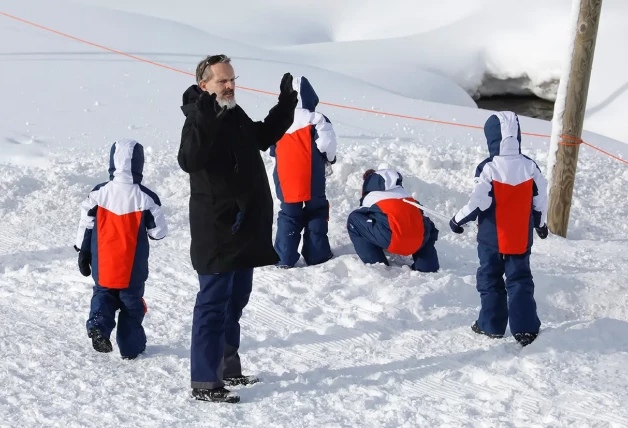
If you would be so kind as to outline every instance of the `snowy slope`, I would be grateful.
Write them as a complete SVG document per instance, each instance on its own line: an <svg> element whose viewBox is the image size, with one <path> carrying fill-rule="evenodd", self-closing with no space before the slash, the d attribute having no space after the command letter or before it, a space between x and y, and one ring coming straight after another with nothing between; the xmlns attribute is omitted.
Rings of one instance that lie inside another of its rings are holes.
<svg viewBox="0 0 628 428"><path fill-rule="evenodd" d="M512 0L389 0L384 2L356 0L301 2L297 8L292 0L238 0L222 3L193 0L178 4L175 11L168 3L149 0L76 0L81 2L141 13L182 22L211 33L289 54L292 62L316 66L354 76L381 87L418 99L468 106L470 101L459 93L458 85L470 94L502 92L531 92L551 100L555 94L568 41L572 0L528 0L524 2ZM628 3L623 0L604 0L590 86L585 129L627 142L628 134L623 122L623 114L628 108L628 88L625 77L628 66L628 56L618 41L628 39L628 27L624 24L628 11Z"/></svg>
<svg viewBox="0 0 628 428"><path fill-rule="evenodd" d="M183 118L178 108L185 85L194 82L189 77L167 70L142 64L67 38L63 38L3 17L0 24L8 36L0 39L0 49L4 52L3 72L8 77L0 81L2 94L12 94L11 102L3 104L0 125L9 134L0 141L0 158L28 164L45 164L47 152L63 146L100 144L112 135L124 133L136 138L178 139L180 130L164 129L155 125ZM1 10L82 38L193 73L197 63L207 52L224 51L238 61L239 85L277 92L281 76L288 70L294 74L305 74L316 85L320 98L328 102L392 111L451 120L451 110L445 106L417 102L402 95L392 93L354 78L317 68L288 63L289 57L273 56L264 50L210 35L181 24L142 16L54 1L55 14L49 13L49 7L32 7L39 2L28 1L19 3L0 0ZM240 92L239 101L248 108L270 108L277 99L248 92ZM69 130L66 122L59 122L57 112L72 118L73 125ZM347 116L345 112L338 111L337 121ZM106 75L107 79L93 78L99 73ZM62 19L75 14L82 19ZM116 31L111 31L111 22L115 22ZM45 78L39 77L45 68Z"/></svg>
<svg viewBox="0 0 628 428"><path fill-rule="evenodd" d="M358 204L362 171L386 162L400 170L409 189L426 205L450 216L465 202L475 166L487 153L480 131L325 107L339 134L339 160L328 187L332 208L330 235L336 258L322 266L280 271L270 268L256 269L253 296L244 316L242 355L247 372L259 374L265 382L239 391L243 402L236 406L216 406L189 400L189 345L192 310L198 285L188 257L187 176L177 167L176 154L183 117L179 109L180 97L193 78L107 53L0 17L0 51L3 55L0 114L0 336L0 427L237 426L512 427L627 426L628 327L628 228L627 167L585 147L581 153L568 241L554 237L535 243L532 260L543 332L535 343L522 351L510 336L500 342L477 337L468 329L477 314L479 299L474 287L476 263L473 227L462 238L448 233L445 224L437 246L443 268L438 274L418 274L403 266L409 261L396 257L392 267L362 265L351 247L344 226L347 215ZM160 195L170 224L170 236L151 246L151 274L146 293L149 310L145 323L149 341L146 354L134 362L94 353L84 331L92 283L78 273L72 243L78 220L78 205L93 185L107 178L109 144L121 137L135 138L147 148L145 184ZM275 91L283 72L306 73L325 101L481 125L488 115L485 111L416 101L329 71L275 61L257 47L206 34L201 30L146 16L98 9L58 0L0 1L0 10L187 70L209 50L233 51L240 85ZM235 96L253 118L261 119L275 98L239 90ZM548 140L524 136L524 150L546 168ZM627 157L625 145L589 133L586 140ZM549 133L548 122L522 119L523 131ZM269 174L273 167L269 157L264 155Z"/></svg>

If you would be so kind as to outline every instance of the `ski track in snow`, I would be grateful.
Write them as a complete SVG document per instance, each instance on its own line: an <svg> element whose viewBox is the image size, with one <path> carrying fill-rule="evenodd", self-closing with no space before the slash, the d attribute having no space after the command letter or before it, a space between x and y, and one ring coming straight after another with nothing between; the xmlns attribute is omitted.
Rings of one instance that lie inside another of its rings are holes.
<svg viewBox="0 0 628 428"><path fill-rule="evenodd" d="M92 186L106 179L106 148L76 156L72 148L52 156L49 170L2 165L3 185L15 193L0 200L1 223L7 226L0 245L0 322L4 327L0 339L0 354L5 358L0 375L0 426L275 426L474 426L628 426L625 383L628 359L628 305L618 300L628 293L628 254L624 253L627 201L616 200L614 205L599 205L596 199L613 187L600 171L610 167L609 160L593 156L581 160L588 179L576 189L574 241L553 237L535 243L532 260L543 332L535 344L521 350L511 337L496 341L475 336L469 328L477 313L479 299L474 288L476 260L473 228L461 237L453 236L443 224L438 248L443 268L437 275L411 272L406 259L395 256L391 267L361 265L350 244L343 225L347 215L357 204L362 171L385 161L401 170L407 186L425 205L449 214L462 204L471 186L470 169L482 156L475 148L458 149L454 158L450 146L436 146L417 140L383 142L377 138L341 139L339 161L328 186L332 210L329 235L337 257L323 265L282 271L269 267L255 270L253 298L244 313L242 355L246 372L260 374L264 383L241 389L242 403L236 406L214 406L189 399L189 338L197 281L189 262L187 218L188 177L176 165L176 144L149 153L144 183L160 195L170 224L170 237L151 245L151 275L145 292L149 310L145 323L149 342L146 354L134 362L121 361L116 349L108 356L94 353L84 329L93 283L78 273L73 243L80 203ZM596 219L586 217L594 206ZM268 171L273 167L265 154ZM530 154L543 158L541 150Z"/></svg>

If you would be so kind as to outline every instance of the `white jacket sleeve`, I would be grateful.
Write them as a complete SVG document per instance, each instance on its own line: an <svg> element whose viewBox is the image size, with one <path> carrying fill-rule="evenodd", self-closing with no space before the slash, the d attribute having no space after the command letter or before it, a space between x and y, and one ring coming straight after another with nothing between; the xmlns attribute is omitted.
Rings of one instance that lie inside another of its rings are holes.
<svg viewBox="0 0 628 428"><path fill-rule="evenodd" d="M151 197L147 197L149 201L147 209L150 213L152 217L152 221L148 221L146 225L149 237L155 240L160 240L164 238L167 234L168 230L166 219L161 206L158 201L154 201Z"/></svg>
<svg viewBox="0 0 628 428"><path fill-rule="evenodd" d="M533 209L536 211L541 213L541 217L540 226L546 224L547 219L548 205L547 186L547 182L541 172L539 168L535 165L533 178L536 186L537 194L533 198Z"/></svg>
<svg viewBox="0 0 628 428"><path fill-rule="evenodd" d="M455 221L460 225L464 224L477 218L479 212L487 210L492 204L493 199L490 193L492 189L492 177L490 173L491 170L485 166L479 174L474 179L475 186L471 195L470 200L455 216Z"/></svg>
<svg viewBox="0 0 628 428"><path fill-rule="evenodd" d="M85 251L89 251L91 243L91 233L94 227L95 221L95 209L98 205L96 199L97 191L92 191L84 201L82 202L80 210L80 219L75 244L76 247Z"/></svg>
<svg viewBox="0 0 628 428"><path fill-rule="evenodd" d="M336 158L337 144L336 135L332 125L322 114L315 112L314 115L314 124L317 135L316 143L319 151L324 154L329 162L335 162Z"/></svg>

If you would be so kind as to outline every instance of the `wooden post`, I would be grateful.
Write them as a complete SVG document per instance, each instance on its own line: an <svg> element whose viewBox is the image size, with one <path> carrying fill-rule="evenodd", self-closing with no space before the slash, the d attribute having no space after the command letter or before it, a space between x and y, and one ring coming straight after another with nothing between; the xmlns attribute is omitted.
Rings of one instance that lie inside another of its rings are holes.
<svg viewBox="0 0 628 428"><path fill-rule="evenodd" d="M549 194L548 228L551 232L562 237L566 237L568 225L574 184L579 150L579 142L581 138L591 72L602 4L602 0L581 0L568 85L560 139L553 171L553 178Z"/></svg>

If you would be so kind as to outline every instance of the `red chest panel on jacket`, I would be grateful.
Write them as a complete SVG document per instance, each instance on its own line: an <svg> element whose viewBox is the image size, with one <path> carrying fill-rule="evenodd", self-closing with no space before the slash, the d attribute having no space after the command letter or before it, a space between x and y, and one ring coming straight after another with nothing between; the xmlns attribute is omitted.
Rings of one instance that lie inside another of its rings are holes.
<svg viewBox="0 0 628 428"><path fill-rule="evenodd" d="M275 153L277 161L277 172L284 201L288 203L309 201L311 197L312 163L312 125L308 125L290 134L285 134L277 144Z"/></svg>
<svg viewBox="0 0 628 428"><path fill-rule="evenodd" d="M500 253L505 254L522 254L527 251L530 228L530 219L532 206L533 192L533 179L514 186L494 181L493 182L493 187L495 199L495 210L498 248Z"/></svg>
<svg viewBox="0 0 628 428"><path fill-rule="evenodd" d="M99 285L109 288L121 289L129 286L134 262L138 236L142 215L140 211L122 215L118 215L99 206L97 214L98 265L98 279Z"/></svg>
<svg viewBox="0 0 628 428"><path fill-rule="evenodd" d="M421 247L424 237L424 228L423 217L419 209L412 205L405 202L401 199L387 199L376 203L380 210L387 215L390 228L392 232L391 242L387 250L392 253L407 256L414 254ZM406 199L416 203L411 197Z"/></svg>

